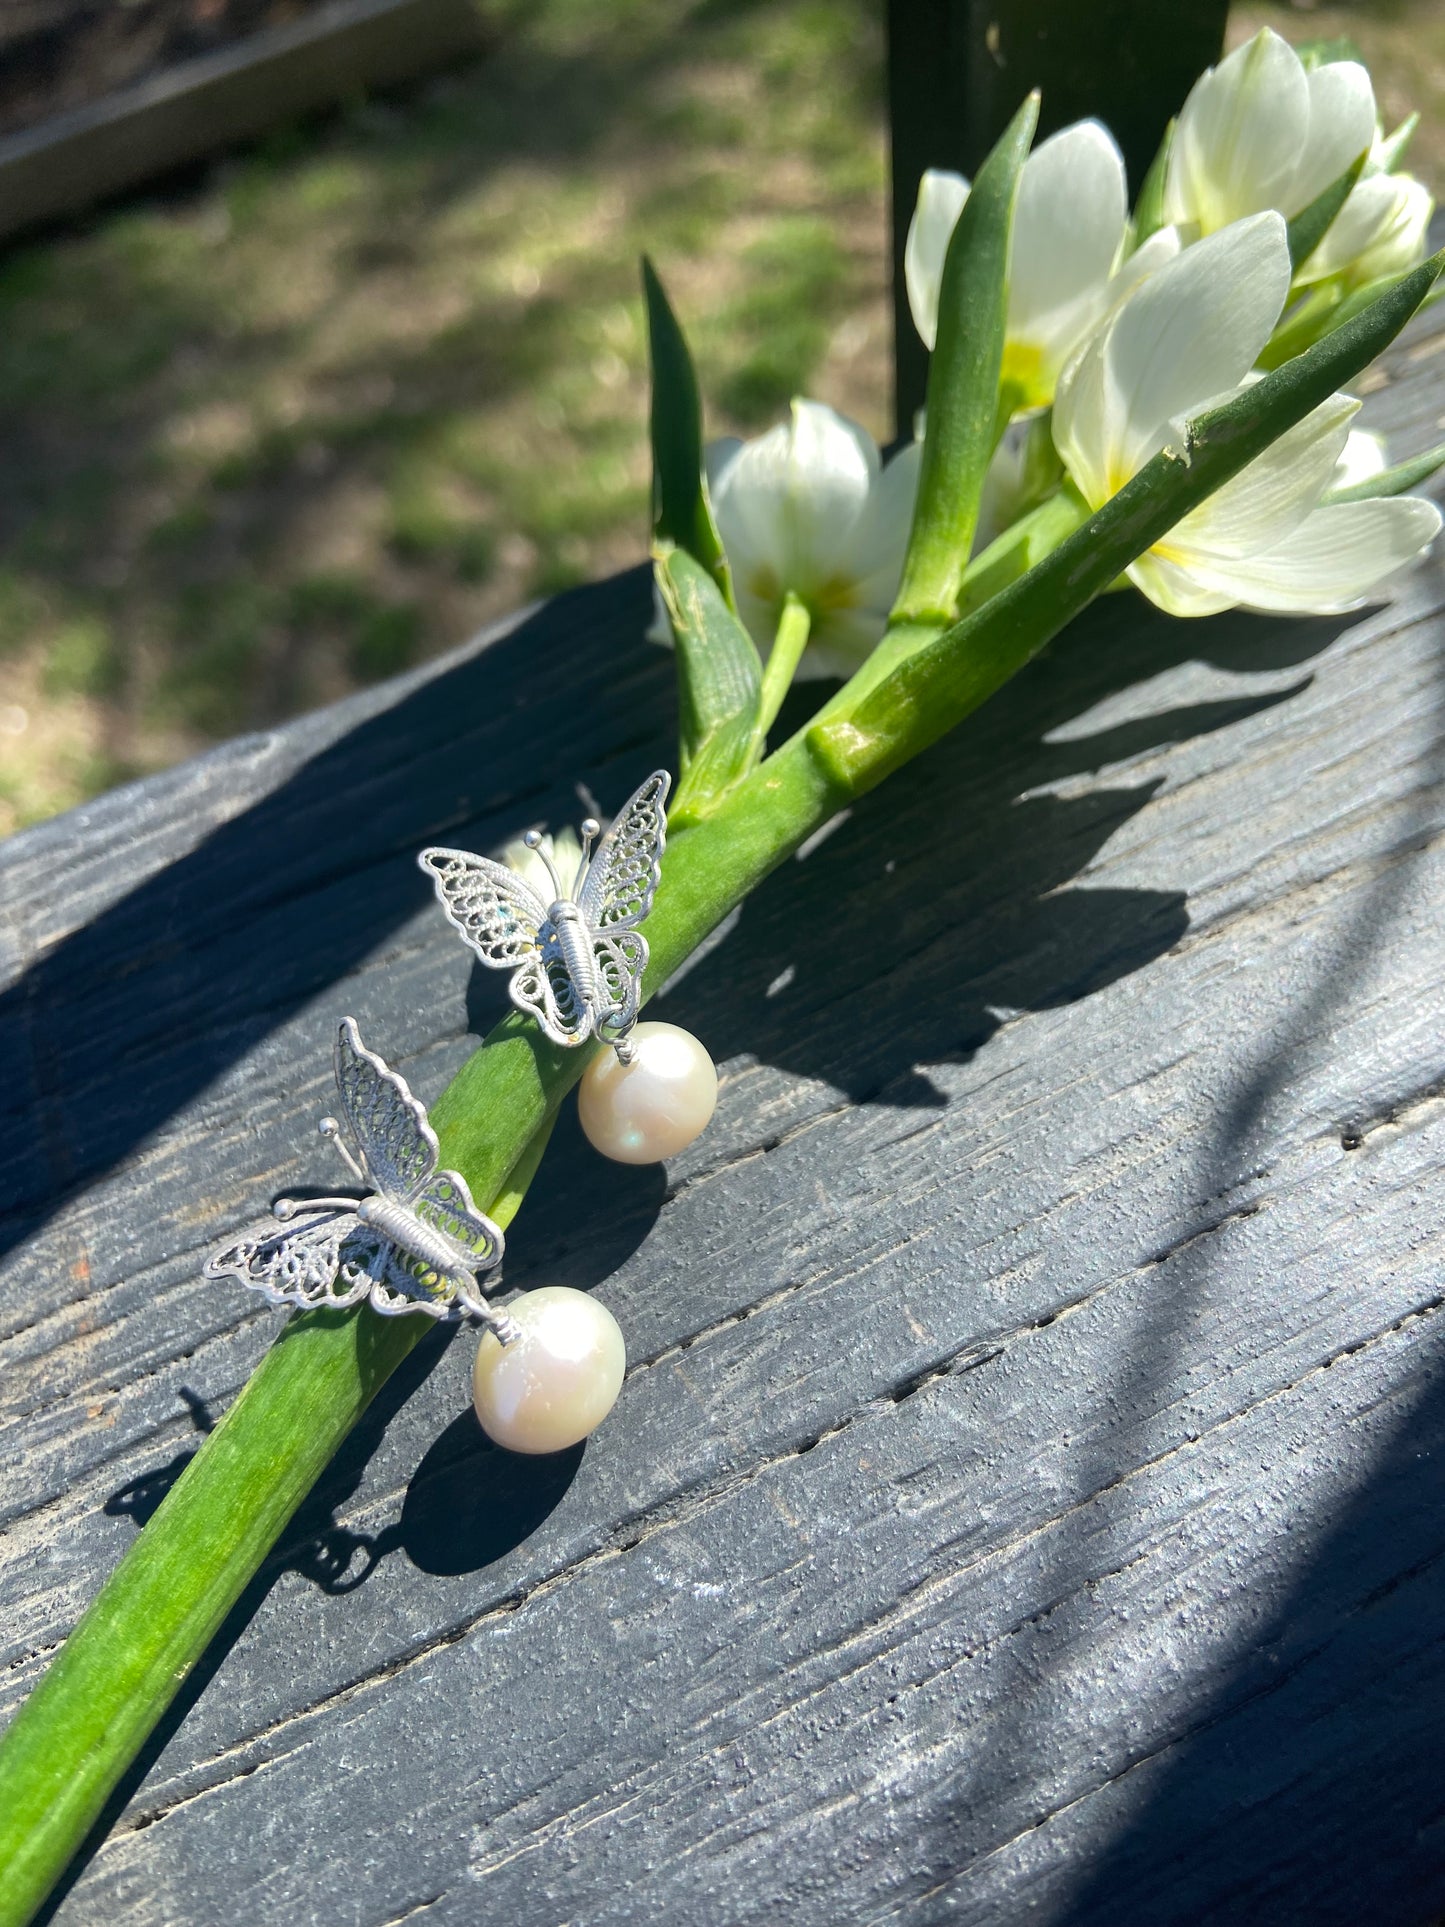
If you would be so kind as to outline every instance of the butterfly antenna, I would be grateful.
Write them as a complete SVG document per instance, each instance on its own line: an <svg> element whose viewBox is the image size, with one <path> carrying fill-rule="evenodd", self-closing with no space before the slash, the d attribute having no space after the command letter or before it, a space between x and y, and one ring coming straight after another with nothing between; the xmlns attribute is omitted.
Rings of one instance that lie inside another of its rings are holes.
<svg viewBox="0 0 1445 1927"><path fill-rule="evenodd" d="M272 1214L279 1222L288 1222L297 1216L312 1212L354 1212L358 1202L354 1198L321 1196L296 1199L285 1197L277 1198L272 1205Z"/></svg>
<svg viewBox="0 0 1445 1927"><path fill-rule="evenodd" d="M545 867L552 881L558 901L566 896L556 868L548 850L542 847L543 842L542 833L534 829L527 832L523 839L524 845L536 854Z"/></svg>
<svg viewBox="0 0 1445 1927"><path fill-rule="evenodd" d="M574 900L579 896L585 878L590 866L595 841L599 835L601 826L597 818L589 816L580 824L581 842L581 856L574 881L572 893Z"/></svg>
<svg viewBox="0 0 1445 1927"><path fill-rule="evenodd" d="M338 1120L332 1116L323 1116L318 1122L318 1132L325 1139L332 1142L353 1176L364 1187L369 1189L370 1181L343 1138Z"/></svg>

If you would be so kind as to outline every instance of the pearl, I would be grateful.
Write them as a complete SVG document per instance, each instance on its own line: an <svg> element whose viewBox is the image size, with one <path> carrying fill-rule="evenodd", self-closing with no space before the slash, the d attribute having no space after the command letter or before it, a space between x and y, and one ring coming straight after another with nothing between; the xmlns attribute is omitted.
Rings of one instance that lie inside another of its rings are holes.
<svg viewBox="0 0 1445 1927"><path fill-rule="evenodd" d="M613 1049L598 1053L583 1072L579 1092L579 1116L586 1138L605 1156L629 1164L645 1164L671 1157L691 1143L707 1125L715 1109L718 1085L715 1065L700 1042L687 1031L664 1022L639 1023L630 1034L632 1060L624 1064Z"/></svg>
<svg viewBox="0 0 1445 1927"><path fill-rule="evenodd" d="M473 1368L473 1400L481 1426L497 1444L515 1452L536 1454L560 1451L587 1437L612 1409L623 1382L626 1360L624 1336L612 1314L590 1294L555 1285L519 1295L504 1310L521 1330L504 1346L490 1329L483 1333Z"/></svg>

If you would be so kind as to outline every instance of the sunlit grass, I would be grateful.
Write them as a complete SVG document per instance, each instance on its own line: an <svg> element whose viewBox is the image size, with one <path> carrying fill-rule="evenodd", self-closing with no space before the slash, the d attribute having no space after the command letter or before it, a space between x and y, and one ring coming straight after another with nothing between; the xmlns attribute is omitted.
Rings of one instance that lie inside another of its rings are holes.
<svg viewBox="0 0 1445 1927"><path fill-rule="evenodd" d="M212 167L193 185L111 210L79 231L11 251L0 263L0 403L7 453L0 494L0 833L220 737L292 714L452 645L516 604L642 558L646 541L646 366L635 263L644 246L656 255L694 329L718 432L756 429L803 385L886 427L881 26L864 3L545 0L510 12L489 58L397 101L366 104Z"/></svg>

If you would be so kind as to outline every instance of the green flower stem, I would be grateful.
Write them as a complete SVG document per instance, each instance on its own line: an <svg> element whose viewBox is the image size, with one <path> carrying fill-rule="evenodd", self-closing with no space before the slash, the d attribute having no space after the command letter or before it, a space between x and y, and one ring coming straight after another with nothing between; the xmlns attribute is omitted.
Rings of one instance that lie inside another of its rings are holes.
<svg viewBox="0 0 1445 1927"><path fill-rule="evenodd" d="M1088 506L1072 487L1067 484L1024 515L971 561L961 580L957 614L961 618L981 607L1004 588L1029 571L1088 518Z"/></svg>
<svg viewBox="0 0 1445 1927"><path fill-rule="evenodd" d="M776 719L808 642L811 629L811 612L791 589L786 596L769 657L764 667L756 728L756 740L759 747L765 743L768 730Z"/></svg>
<svg viewBox="0 0 1445 1927"><path fill-rule="evenodd" d="M366 1309L295 1316L118 1566L0 1743L0 1927L24 1927L82 1842L125 1770L310 1488L382 1383L428 1328L421 1318L384 1319ZM993 600L877 677L861 672L811 722L670 843L661 890L647 929L652 954L644 990L654 990L747 894L835 812L965 717L1170 526L1376 355L1425 297L1443 261L1436 257L1295 362L1191 424L1186 454L1160 453L1108 505ZM499 1216L516 1208L556 1107L590 1055L549 1046L532 1023L513 1012L461 1069L431 1112L445 1157Z"/></svg>

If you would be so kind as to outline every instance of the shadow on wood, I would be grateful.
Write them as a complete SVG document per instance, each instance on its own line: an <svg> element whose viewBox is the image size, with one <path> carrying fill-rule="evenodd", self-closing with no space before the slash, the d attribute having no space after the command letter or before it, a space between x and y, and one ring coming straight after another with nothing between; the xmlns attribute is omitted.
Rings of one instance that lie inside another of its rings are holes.
<svg viewBox="0 0 1445 1927"><path fill-rule="evenodd" d="M1315 1473L1316 1502L1301 1506L1265 1559L1242 1545L1234 1585L1239 1610L1228 1630L1193 1611L1190 1552L1178 1543L1175 1610L1154 1613L1163 1647L1159 1673L1145 1682L1108 1677L1108 1659L1098 1659L1096 1717L1120 1696L1137 1696L1137 1752L1094 1786L1050 1808L1044 1801L1069 1669L1090 1661L1067 1617L1080 1572L1107 1564L1110 1532L1119 1539L1114 1578L1138 1563L1149 1514L1102 1518L1098 1499L1135 1469L1085 1437L1075 1440L1069 1476L1078 1498L1051 1553L1056 1607L1027 1619L1031 1631L1058 1611L1048 1663L1013 1682L1006 1713L918 1857L918 1886L949 1919L981 1919L986 1894L1029 1898L1062 1927L1101 1927L1146 1918L1157 1927L1249 1927L1262 1919L1350 1927L1360 1919L1433 1924L1445 1908L1445 1796L1438 1788L1441 1708L1445 1703L1445 1339L1427 1331L1411 1372L1388 1375L1357 1416L1358 1456L1328 1455ZM1214 1132L1199 1144L1194 1195L1212 1203L1213 1218L1158 1258L1169 1279L1095 1394L1100 1408L1159 1407L1178 1360L1198 1354L1196 1327L1226 1258L1219 1234L1274 1202L1249 1190L1266 1172L1271 1116L1308 1072L1311 1053L1365 1001L1382 948L1418 911L1418 880L1407 860L1383 863L1283 1025L1252 1040L1216 1103ZM1234 1446L1234 1478L1250 1466L1261 1497L1276 1494L1284 1465L1309 1456L1310 1440L1288 1398L1243 1414L1264 1437ZM1437 836L1437 799L1445 777L1445 657L1437 656L1431 746L1400 855L1425 850ZM1365 1157L1413 1106L1433 1104L1445 1084L1440 1078L1381 1116L1339 1120L1338 1148ZM998 1789L1030 1787L1040 1803L1008 1838ZM1400 1321L1399 1332L1445 1304L1445 1276L1436 1297ZM1218 1522L1209 1533L1211 1559L1230 1558ZM1330 1226L1320 1228L1321 1257L1331 1263ZM1324 1370L1363 1349L1345 1345ZM996 1855L996 1887L980 1868ZM1402 1786L1420 1787L1421 1799L1401 1800Z"/></svg>

